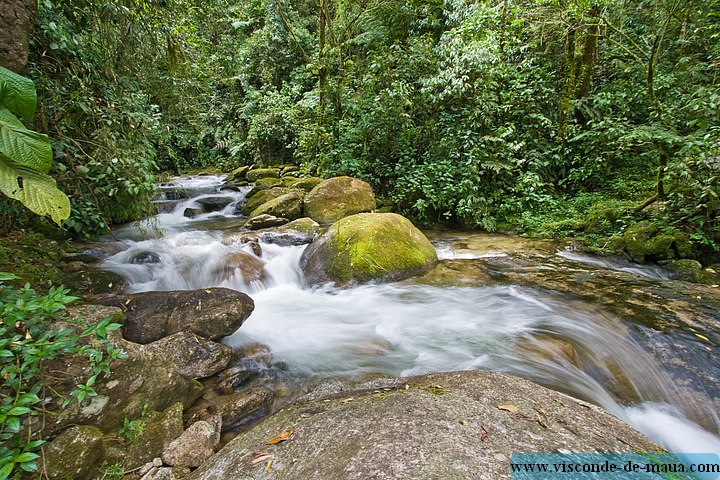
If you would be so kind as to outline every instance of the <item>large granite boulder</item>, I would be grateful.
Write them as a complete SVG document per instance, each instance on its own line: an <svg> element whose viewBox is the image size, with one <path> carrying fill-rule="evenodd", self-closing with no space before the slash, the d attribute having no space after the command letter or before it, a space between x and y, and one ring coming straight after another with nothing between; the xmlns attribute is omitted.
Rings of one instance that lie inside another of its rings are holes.
<svg viewBox="0 0 720 480"><path fill-rule="evenodd" d="M122 304L127 318L124 329L124 337L132 342L146 344L176 333L185 331L197 334L208 339L215 340L234 333L248 317L254 308L254 302L246 294L225 288L212 288L187 291L143 292L130 295Z"/></svg>
<svg viewBox="0 0 720 480"><path fill-rule="evenodd" d="M358 213L372 211L377 205L370 185L363 181L352 177L342 176L328 179L314 187L304 198L305 215L322 224L330 224L344 217Z"/></svg>
<svg viewBox="0 0 720 480"><path fill-rule="evenodd" d="M259 179L266 178L276 178L280 177L280 168L259 168L247 171L245 177L248 182L254 182Z"/></svg>
<svg viewBox="0 0 720 480"><path fill-rule="evenodd" d="M424 479L440 478L497 480L509 478L509 458L516 453L571 451L578 452L637 452L660 451L659 447L629 426L597 407L522 379L494 372L468 371L434 374L373 384L368 390L329 391L324 395L313 395L270 417L249 431L237 437L191 475L190 480L282 478L288 480L315 478L352 480L369 478ZM258 451L266 452L268 461L257 462L252 454ZM266 442L279 438L287 439L271 446Z"/></svg>
<svg viewBox="0 0 720 480"><path fill-rule="evenodd" d="M378 280L385 281L401 279L426 272L437 263L437 256L434 248L428 239L407 219L397 214L389 213L379 214L363 213L343 218L330 227L328 231L312 243L305 251L300 260L300 265L308 282L312 284L328 282L333 282L342 285Z"/></svg>

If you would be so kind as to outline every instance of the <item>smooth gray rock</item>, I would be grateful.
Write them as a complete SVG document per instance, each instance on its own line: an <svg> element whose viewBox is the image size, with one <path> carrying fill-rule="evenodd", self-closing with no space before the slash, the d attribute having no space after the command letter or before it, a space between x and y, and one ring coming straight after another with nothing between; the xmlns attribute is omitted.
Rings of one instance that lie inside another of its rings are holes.
<svg viewBox="0 0 720 480"><path fill-rule="evenodd" d="M233 354L232 348L226 345L211 341L197 335L187 332L180 332L146 345L146 350L151 354L170 361L175 365L180 373L190 378L199 379L209 377L221 371L227 367Z"/></svg>
<svg viewBox="0 0 720 480"><path fill-rule="evenodd" d="M566 449L577 452L633 452L662 451L659 447L629 426L599 408L525 380L493 372L470 371L434 374L388 382L384 388L377 386L366 390L335 391L324 397L314 397L279 412L233 440L189 477L193 480L282 478L286 480L325 479L509 479L509 458L517 452L555 452ZM268 468L267 462L253 463L253 451L267 451L273 460ZM273 445L265 444L271 438L292 428L293 432L286 441Z"/></svg>
<svg viewBox="0 0 720 480"><path fill-rule="evenodd" d="M172 442L162 454L162 459L165 464L171 466L176 466L197 467L212 456L220 441L220 430L217 426L205 421L197 421L190 426L183 434Z"/></svg>

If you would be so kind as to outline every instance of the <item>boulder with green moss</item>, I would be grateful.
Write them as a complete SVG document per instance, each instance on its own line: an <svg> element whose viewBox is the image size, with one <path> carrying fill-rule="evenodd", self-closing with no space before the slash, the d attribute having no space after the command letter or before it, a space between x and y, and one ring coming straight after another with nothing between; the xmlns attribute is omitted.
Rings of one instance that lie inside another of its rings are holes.
<svg viewBox="0 0 720 480"><path fill-rule="evenodd" d="M43 470L50 480L81 480L93 478L98 472L97 468L104 454L103 441L103 432L96 427L87 425L79 425L71 427L64 431L44 447Z"/></svg>
<svg viewBox="0 0 720 480"><path fill-rule="evenodd" d="M241 211L244 215L249 215L254 210L262 204L286 194L290 193L292 191L290 188L282 187L271 187L271 188L255 192L252 196L248 195L246 197L246 203L242 206Z"/></svg>
<svg viewBox="0 0 720 480"><path fill-rule="evenodd" d="M259 169L254 169L250 170L246 173L245 177L249 182L253 182L259 179L264 178L276 178L280 177L280 168L261 168Z"/></svg>
<svg viewBox="0 0 720 480"><path fill-rule="evenodd" d="M308 192L310 191L318 185L323 182L323 179L318 177L300 178L288 177L283 178L283 182L286 186L302 190Z"/></svg>
<svg viewBox="0 0 720 480"><path fill-rule="evenodd" d="M246 198L250 198L259 192L265 190L275 187L283 186L283 181L278 178L261 178L256 181L254 187L246 194Z"/></svg>
<svg viewBox="0 0 720 480"><path fill-rule="evenodd" d="M389 213L378 214L364 213L346 217L338 221L323 235L316 240L306 249L301 258L300 264L308 282L312 284L330 282L345 285L376 280L385 281L397 280L424 273L437 264L437 256L434 248L428 239L407 219L397 214Z"/></svg>
<svg viewBox="0 0 720 480"><path fill-rule="evenodd" d="M369 212L376 208L375 199L370 185L363 181L352 177L342 176L328 179L314 187L305 197L304 202L305 214L320 224L329 224L347 216L363 212Z"/></svg>
<svg viewBox="0 0 720 480"><path fill-rule="evenodd" d="M302 210L303 202L302 196L296 190L280 196L264 203L259 206L251 212L250 217L256 217L265 214L285 218L289 220L294 220L302 216Z"/></svg>
<svg viewBox="0 0 720 480"><path fill-rule="evenodd" d="M688 236L684 233L674 230L662 231L653 223L649 221L641 221L627 228L623 236L624 249L631 258L636 262L665 260L683 258L695 258L694 248Z"/></svg>

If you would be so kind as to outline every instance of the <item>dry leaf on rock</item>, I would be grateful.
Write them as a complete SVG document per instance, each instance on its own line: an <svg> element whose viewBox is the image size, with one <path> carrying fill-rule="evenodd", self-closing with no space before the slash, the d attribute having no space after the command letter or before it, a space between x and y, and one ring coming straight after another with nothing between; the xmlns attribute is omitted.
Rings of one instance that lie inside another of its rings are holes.
<svg viewBox="0 0 720 480"><path fill-rule="evenodd" d="M507 411L515 414L520 413L520 409L516 406L508 404L509 405L498 405L497 408L501 410Z"/></svg>
<svg viewBox="0 0 720 480"><path fill-rule="evenodd" d="M281 432L266 442L267 445L272 445L280 443L284 441L288 440L293 433L294 431L294 427L292 427L288 430L286 430Z"/></svg>

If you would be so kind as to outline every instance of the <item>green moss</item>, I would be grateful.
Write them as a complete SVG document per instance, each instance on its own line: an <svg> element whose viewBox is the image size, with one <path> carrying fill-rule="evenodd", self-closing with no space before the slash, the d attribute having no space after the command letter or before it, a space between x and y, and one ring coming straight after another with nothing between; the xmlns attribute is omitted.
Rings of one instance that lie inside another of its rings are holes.
<svg viewBox="0 0 720 480"><path fill-rule="evenodd" d="M246 173L246 179L250 182L256 181L260 179L269 178L278 178L280 175L280 168L264 168L262 169L255 169L251 170Z"/></svg>
<svg viewBox="0 0 720 480"><path fill-rule="evenodd" d="M420 390L421 390L425 391L433 395L441 396L445 394L446 392L444 389L438 386L429 386L421 385L416 387Z"/></svg>
<svg viewBox="0 0 720 480"><path fill-rule="evenodd" d="M644 252L646 256L653 260L662 260L669 259L674 257L673 247L674 239L673 235L663 234L658 234L651 238L645 243Z"/></svg>
<svg viewBox="0 0 720 480"><path fill-rule="evenodd" d="M283 187L273 187L268 189L256 191L251 197L248 193L246 205L245 203L242 209L243 214L248 215L261 205L273 199L291 192L291 189Z"/></svg>
<svg viewBox="0 0 720 480"><path fill-rule="evenodd" d="M291 192L272 199L260 205L250 213L250 218L255 217L260 215L267 214L286 219L293 220L301 217L302 205L302 196L295 191Z"/></svg>
<svg viewBox="0 0 720 480"><path fill-rule="evenodd" d="M358 214L339 220L331 229L335 248L338 253L329 266L328 273L344 283L355 280L364 281L394 276L398 272L404 272L420 270L436 260L436 253L433 247L420 231L415 228L410 221L397 214Z"/></svg>
<svg viewBox="0 0 720 480"><path fill-rule="evenodd" d="M633 260L640 262L644 261L646 253L646 245L649 239L657 233L658 229L656 225L649 221L642 221L628 227L623 237L626 250Z"/></svg>

